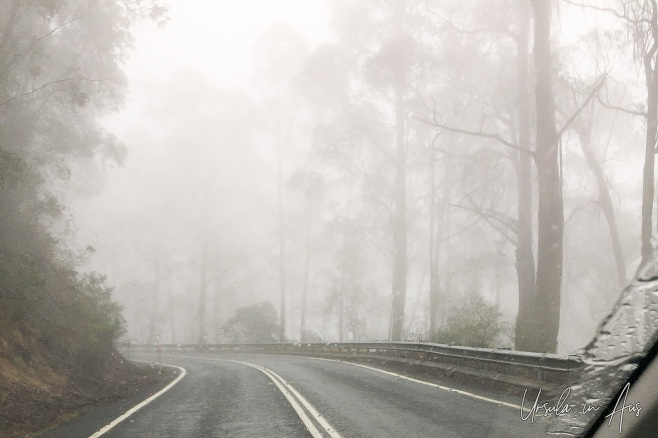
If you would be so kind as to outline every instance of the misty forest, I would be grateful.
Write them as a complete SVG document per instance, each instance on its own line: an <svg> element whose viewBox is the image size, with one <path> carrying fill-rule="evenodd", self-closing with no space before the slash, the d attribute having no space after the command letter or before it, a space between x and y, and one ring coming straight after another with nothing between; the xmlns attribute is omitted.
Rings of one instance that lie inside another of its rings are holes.
<svg viewBox="0 0 658 438"><path fill-rule="evenodd" d="M12 0L0 2L0 332L13 339L28 337L77 359L112 350L114 343L188 344L288 342L415 341L565 354L584 346L640 266L652 260L656 224L654 178L658 109L658 8L656 0L399 0L244 2L121 0Z"/></svg>

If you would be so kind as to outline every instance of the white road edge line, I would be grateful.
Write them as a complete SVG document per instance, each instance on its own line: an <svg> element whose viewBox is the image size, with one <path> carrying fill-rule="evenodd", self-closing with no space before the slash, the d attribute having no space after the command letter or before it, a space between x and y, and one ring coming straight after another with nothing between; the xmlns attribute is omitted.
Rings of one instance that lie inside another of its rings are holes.
<svg viewBox="0 0 658 438"><path fill-rule="evenodd" d="M409 377L381 369L353 362L335 359L323 358L308 356L297 356L311 359L342 363L349 365L360 367L392 376L398 378L432 387L446 391L455 393L469 397L517 410L521 409L522 406L490 398L465 391ZM208 360L215 360L222 361L226 359L219 359L205 358ZM187 357L199 359L205 359L201 357L187 356ZM528 411L527 407L523 410Z"/></svg>
<svg viewBox="0 0 658 438"><path fill-rule="evenodd" d="M179 369L180 373L175 380L174 380L162 389L145 400L134 406L123 414L93 434L88 438L96 438L103 435L137 411L148 404L155 399L169 390L183 378L187 373L184 368L172 365L162 365L164 366Z"/></svg>
<svg viewBox="0 0 658 438"><path fill-rule="evenodd" d="M341 438L341 436L307 400L287 382L283 378L273 371L265 367L247 362L234 360L228 360L226 361L242 364L257 369L267 375L277 386L288 400L305 424L311 434L315 437L322 438L323 436L317 429L296 401L295 398L302 404L313 417L325 430L332 438Z"/></svg>
<svg viewBox="0 0 658 438"><path fill-rule="evenodd" d="M349 361L344 361L333 359L308 357L315 359L342 363L360 367L372 370L402 379L447 391L452 392L503 406L509 407L517 410L521 409L521 406L482 396L465 391L436 384L409 377L388 371L381 369Z"/></svg>
<svg viewBox="0 0 658 438"><path fill-rule="evenodd" d="M266 374L280 390L300 417L314 438L323 438L324 436L315 426L298 403L301 403L314 418L325 430L332 438L343 438L308 401L287 382L280 376L273 371L265 367L247 362L235 360L214 358L199 356L175 355L177 357L215 362L232 362L252 367Z"/></svg>

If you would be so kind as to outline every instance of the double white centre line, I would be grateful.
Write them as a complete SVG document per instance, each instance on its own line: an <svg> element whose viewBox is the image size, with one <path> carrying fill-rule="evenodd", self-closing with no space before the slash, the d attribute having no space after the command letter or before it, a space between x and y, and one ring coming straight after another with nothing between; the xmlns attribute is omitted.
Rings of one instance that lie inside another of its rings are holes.
<svg viewBox="0 0 658 438"><path fill-rule="evenodd" d="M193 356L185 356L181 355L176 357L215 362L231 362L251 367L260 371L266 375L279 389L286 398L306 427L313 438L343 438L317 410L293 387L279 375L273 371L265 367L248 362L225 359L221 359Z"/></svg>
<svg viewBox="0 0 658 438"><path fill-rule="evenodd" d="M268 368L247 362L232 360L228 361L241 364L257 369L268 376L279 389L289 402L314 438L326 438L326 436L333 438L341 438L341 436L328 422L305 398L280 376ZM322 433L319 428L324 431Z"/></svg>

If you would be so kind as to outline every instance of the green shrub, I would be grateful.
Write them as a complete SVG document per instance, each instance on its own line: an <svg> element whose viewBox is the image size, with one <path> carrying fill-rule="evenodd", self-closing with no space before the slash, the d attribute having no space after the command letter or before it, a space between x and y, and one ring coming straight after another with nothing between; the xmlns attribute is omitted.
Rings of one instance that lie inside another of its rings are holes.
<svg viewBox="0 0 658 438"><path fill-rule="evenodd" d="M27 256L0 250L0 325L12 325L20 322L35 309L42 297L42 287L44 283L44 279L33 259Z"/></svg>
<svg viewBox="0 0 658 438"><path fill-rule="evenodd" d="M277 333L279 328L277 312L271 302L261 302L248 307L238 308L235 315L224 325L223 330L225 335L230 342L239 343L265 343L277 341Z"/></svg>
<svg viewBox="0 0 658 438"><path fill-rule="evenodd" d="M445 344L487 348L506 348L513 344L511 340L512 328L503 318L503 316L495 305L488 304L480 294L471 292L461 304L450 309L446 325L430 335L431 341Z"/></svg>
<svg viewBox="0 0 658 438"><path fill-rule="evenodd" d="M106 277L94 272L83 274L77 279L76 288L76 305L79 318L77 322L80 326L82 337L80 345L89 351L100 352L109 352L113 347L114 342L125 333L125 321L122 315L122 307L111 299L112 288L105 285Z"/></svg>

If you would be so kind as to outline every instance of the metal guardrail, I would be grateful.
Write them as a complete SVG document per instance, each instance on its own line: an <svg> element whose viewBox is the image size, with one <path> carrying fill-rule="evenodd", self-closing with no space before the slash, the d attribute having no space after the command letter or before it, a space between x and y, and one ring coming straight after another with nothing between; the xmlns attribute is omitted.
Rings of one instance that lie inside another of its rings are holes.
<svg viewBox="0 0 658 438"><path fill-rule="evenodd" d="M165 351L191 351L245 353L285 354L342 358L391 360L401 362L411 362L422 365L438 367L448 370L464 370L468 374L496 376L504 376L550 383L564 383L576 378L576 373L586 365L576 356L560 356L556 355L447 345L428 343L384 342L355 342L353 343L276 343L254 344L165 344L159 345ZM155 351L158 345L139 344L135 345L125 344L121 346L132 350Z"/></svg>

